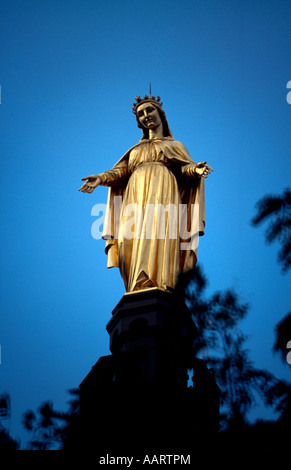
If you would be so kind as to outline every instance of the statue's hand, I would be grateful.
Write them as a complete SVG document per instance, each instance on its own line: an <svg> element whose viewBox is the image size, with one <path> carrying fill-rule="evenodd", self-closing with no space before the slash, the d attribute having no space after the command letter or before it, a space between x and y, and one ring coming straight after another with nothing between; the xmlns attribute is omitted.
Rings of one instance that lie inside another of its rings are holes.
<svg viewBox="0 0 291 470"><path fill-rule="evenodd" d="M85 182L78 190L86 193L92 193L97 186L101 184L101 177L98 175L92 175L82 178L82 181L86 181Z"/></svg>
<svg viewBox="0 0 291 470"><path fill-rule="evenodd" d="M204 162L197 163L196 167L195 168L195 173L204 178L208 178L206 177L214 170L210 166L205 163L207 163L206 161Z"/></svg>

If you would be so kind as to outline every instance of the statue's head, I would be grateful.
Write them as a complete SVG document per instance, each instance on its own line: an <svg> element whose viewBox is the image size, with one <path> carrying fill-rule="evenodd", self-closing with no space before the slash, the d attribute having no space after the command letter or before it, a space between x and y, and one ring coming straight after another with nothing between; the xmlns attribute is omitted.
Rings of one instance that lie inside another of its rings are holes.
<svg viewBox="0 0 291 470"><path fill-rule="evenodd" d="M162 108L162 103L159 96L156 98L152 96L145 95L143 99L139 96L135 97L136 101L133 105L132 111L136 116L137 123L138 127L142 129L143 133L142 139L149 139L149 130L144 125L143 126L139 117L139 110L138 112L139 107L143 108L145 107L140 105L148 104L156 109L162 122L163 126L163 133L164 137L173 137L168 124L164 110Z"/></svg>

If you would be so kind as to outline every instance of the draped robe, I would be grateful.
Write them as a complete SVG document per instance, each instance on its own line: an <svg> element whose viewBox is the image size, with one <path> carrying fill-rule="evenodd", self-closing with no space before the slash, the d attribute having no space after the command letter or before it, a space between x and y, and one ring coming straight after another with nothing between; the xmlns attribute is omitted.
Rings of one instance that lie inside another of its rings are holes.
<svg viewBox="0 0 291 470"><path fill-rule="evenodd" d="M165 290L174 289L178 274L194 267L197 261L197 245L190 233L192 212L193 207L199 208L196 236L204 234L205 219L204 198L204 179L198 176L194 171L196 164L191 158L185 146L171 137L155 139L144 139L127 151L112 169L101 174L101 184L109 187L106 211L102 236L106 241L105 250L108 256L107 268L119 267L127 292L153 287L159 287ZM186 225L188 236L182 241L189 243L181 250L181 212L184 206L183 221ZM130 219L134 207L138 208L138 218L136 213ZM128 230L127 221L134 229ZM157 205L162 208L162 212L157 211Z"/></svg>

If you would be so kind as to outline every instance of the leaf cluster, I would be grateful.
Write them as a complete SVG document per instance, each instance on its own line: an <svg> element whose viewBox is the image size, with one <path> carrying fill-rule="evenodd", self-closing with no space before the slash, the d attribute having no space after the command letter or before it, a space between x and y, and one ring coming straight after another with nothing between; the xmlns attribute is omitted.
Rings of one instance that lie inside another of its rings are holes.
<svg viewBox="0 0 291 470"><path fill-rule="evenodd" d="M265 238L267 243L271 243L277 240L281 246L278 253L278 263L282 265L282 272L286 273L291 264L291 192L289 188L286 188L282 195L266 195L257 202L256 207L256 215L252 218L251 223L254 227L269 219L269 224L265 232Z"/></svg>
<svg viewBox="0 0 291 470"><path fill-rule="evenodd" d="M191 312L193 320L198 330L198 335L193 346L194 355L201 355L207 365L214 370L216 379L221 390L222 420L224 427L236 426L246 422L247 413L256 403L258 393L266 405L272 406L278 411L283 411L288 396L288 386L275 378L272 374L267 371L256 368L250 357L249 351L246 347L247 336L241 331L239 324L247 315L249 311L249 304L242 302L237 293L232 288L217 292L206 298L206 290L208 282L200 266L198 264L193 270L180 277L177 287L178 296L183 297Z"/></svg>
<svg viewBox="0 0 291 470"><path fill-rule="evenodd" d="M75 389L68 391L73 397L69 402L69 409L65 412L61 412L55 410L51 401L47 401L41 404L36 413L31 410L26 411L23 416L23 424L25 428L32 436L31 440L29 441L28 448L32 450L49 450L58 448L58 447L62 449L70 446L71 437L76 435L74 430L78 427L79 415L79 391Z"/></svg>

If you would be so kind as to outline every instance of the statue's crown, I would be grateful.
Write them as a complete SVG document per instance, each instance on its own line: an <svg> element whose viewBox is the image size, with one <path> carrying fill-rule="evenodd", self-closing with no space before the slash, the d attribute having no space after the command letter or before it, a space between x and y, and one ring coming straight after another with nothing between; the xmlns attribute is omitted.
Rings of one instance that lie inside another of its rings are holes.
<svg viewBox="0 0 291 470"><path fill-rule="evenodd" d="M141 96L136 96L135 98L136 102L133 103L133 107L132 110L135 115L136 113L137 107L142 104L147 102L151 102L155 105L159 107L161 109L163 104L160 100L162 99L158 95L156 99L155 96L151 96L145 95L144 98L139 97Z"/></svg>

